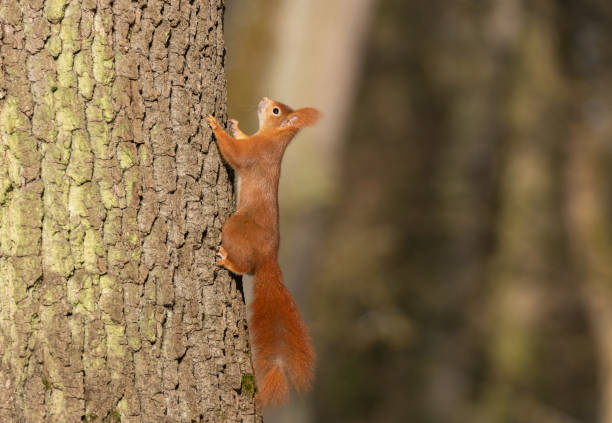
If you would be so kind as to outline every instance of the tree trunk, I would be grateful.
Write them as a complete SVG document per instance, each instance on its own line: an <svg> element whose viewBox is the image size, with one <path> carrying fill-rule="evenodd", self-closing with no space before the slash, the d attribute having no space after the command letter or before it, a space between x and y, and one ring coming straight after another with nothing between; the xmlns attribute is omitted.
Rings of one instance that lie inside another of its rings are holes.
<svg viewBox="0 0 612 423"><path fill-rule="evenodd" d="M230 180L202 117L210 113L225 118L224 42L222 35L223 0L203 2L104 0L3 0L0 6L0 257L0 422L60 422L261 421L255 409L245 307L240 282L214 265L215 250L220 240L220 227L234 206Z"/></svg>
<svg viewBox="0 0 612 423"><path fill-rule="evenodd" d="M560 178L560 171L555 161L562 146L563 124L566 111L562 76L558 71L553 24L554 9L551 2L542 2L532 9L521 7L515 11L519 14L513 88L507 106L507 125L508 137L500 183L500 206L497 231L496 249L490 264L490 296L487 314L491 320L487 323L490 335L488 349L491 371L482 403L481 422L515 422L533 419L533 410L542 408L537 395L525 395L534 384L532 376L536 373L540 362L538 329L553 307L552 301L547 302L547 294L559 285L564 272L551 267L549 263L560 263L562 239L557 229L561 221L557 182Z"/></svg>
<svg viewBox="0 0 612 423"><path fill-rule="evenodd" d="M612 423L612 263L609 259L612 255L612 226L610 222L610 203L606 199L610 190L610 177L609 166L611 155L609 151L610 128L603 125L595 130L583 121L574 127L569 146L567 177L567 220L573 255L576 264L577 278L585 299L585 303L591 323L593 336L599 360L600 407L599 423Z"/></svg>

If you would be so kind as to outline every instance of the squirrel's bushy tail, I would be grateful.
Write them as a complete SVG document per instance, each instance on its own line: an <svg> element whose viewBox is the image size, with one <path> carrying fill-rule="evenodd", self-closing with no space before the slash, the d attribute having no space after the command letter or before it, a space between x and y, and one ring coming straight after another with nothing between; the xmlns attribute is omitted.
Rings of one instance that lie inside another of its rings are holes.
<svg viewBox="0 0 612 423"><path fill-rule="evenodd" d="M288 398L289 390L288 379L298 392L303 392L311 386L315 356L306 326L292 297L282 282L282 276L279 266L273 259L254 270L254 298L251 305L252 313L250 327L254 349L254 364L258 387L258 395L263 405L285 402Z"/></svg>

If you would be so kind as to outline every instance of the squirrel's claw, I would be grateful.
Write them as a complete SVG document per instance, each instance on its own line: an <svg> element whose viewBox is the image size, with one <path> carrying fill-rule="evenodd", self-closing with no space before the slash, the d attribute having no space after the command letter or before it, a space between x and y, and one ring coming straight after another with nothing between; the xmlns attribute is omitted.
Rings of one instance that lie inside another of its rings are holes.
<svg viewBox="0 0 612 423"><path fill-rule="evenodd" d="M206 120L210 126L213 130L219 127L219 125L217 121L212 115L208 115L206 118Z"/></svg>
<svg viewBox="0 0 612 423"><path fill-rule="evenodd" d="M217 260L217 264L221 264L218 262L220 262L226 259L227 257L227 251L221 245L217 251L215 255L215 256Z"/></svg>
<svg viewBox="0 0 612 423"><path fill-rule="evenodd" d="M240 135L240 133L238 129L238 124L239 122L235 119L229 119L228 122L228 130L230 133L234 138L238 138Z"/></svg>

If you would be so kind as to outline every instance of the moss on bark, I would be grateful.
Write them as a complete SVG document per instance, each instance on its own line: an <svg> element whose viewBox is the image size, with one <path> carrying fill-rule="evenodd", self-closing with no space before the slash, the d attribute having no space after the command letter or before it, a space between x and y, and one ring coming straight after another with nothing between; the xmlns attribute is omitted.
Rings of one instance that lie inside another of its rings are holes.
<svg viewBox="0 0 612 423"><path fill-rule="evenodd" d="M187 421L212 418L211 410L224 409L229 419L255 419L254 399L237 396L241 372L251 373L246 327L246 310L233 278L214 267L214 250L220 241L220 221L231 212L232 190L216 151L208 148L212 135L202 123L205 114L225 114L225 89L222 65L221 0L216 6L184 4L168 17L165 2L151 0L144 9L128 2L93 2L86 0L46 0L42 2L4 2L0 9L6 27L0 36L0 64L6 71L0 82L0 349L0 421ZM176 159L175 151L190 149L193 163ZM187 214L188 204L207 213ZM204 291L203 285L216 287L214 291ZM216 184L202 184L203 180L220 181ZM207 159L215 166L201 166Z"/></svg>

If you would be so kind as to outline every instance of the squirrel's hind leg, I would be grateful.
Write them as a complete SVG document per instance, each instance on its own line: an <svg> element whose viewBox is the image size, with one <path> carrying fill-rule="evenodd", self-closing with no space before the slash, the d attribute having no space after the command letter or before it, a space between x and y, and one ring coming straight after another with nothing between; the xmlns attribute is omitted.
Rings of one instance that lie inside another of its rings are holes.
<svg viewBox="0 0 612 423"><path fill-rule="evenodd" d="M227 250L222 246L220 246L216 254L217 261L216 262L217 265L222 266L236 274L241 274L248 273L248 269L241 268L233 263L229 260Z"/></svg>
<svg viewBox="0 0 612 423"><path fill-rule="evenodd" d="M254 249L252 240L255 229L250 219L237 213L231 216L224 225L222 231L222 244L217 254L219 259L216 264L221 265L234 273L239 274L252 273L255 249Z"/></svg>

